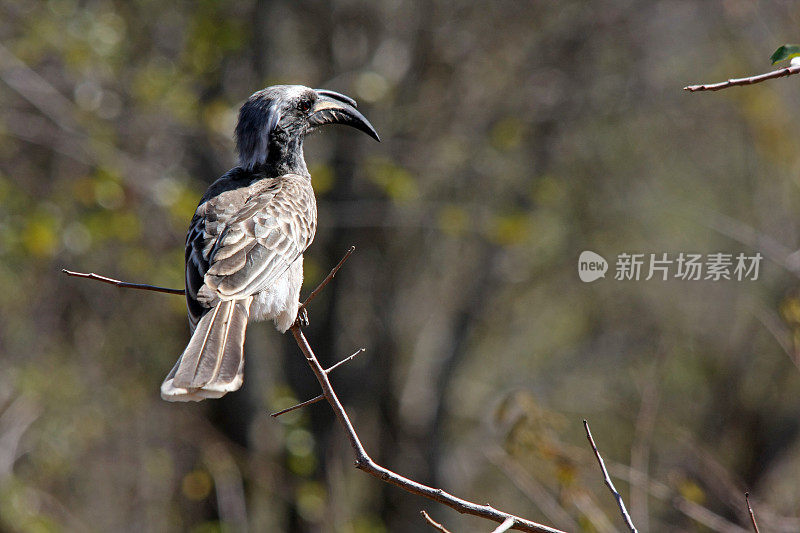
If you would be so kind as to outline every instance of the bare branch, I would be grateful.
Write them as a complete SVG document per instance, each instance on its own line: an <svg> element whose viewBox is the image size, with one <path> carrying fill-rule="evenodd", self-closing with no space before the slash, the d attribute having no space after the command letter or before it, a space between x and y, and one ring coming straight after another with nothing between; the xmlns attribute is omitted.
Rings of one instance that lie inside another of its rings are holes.
<svg viewBox="0 0 800 533"><path fill-rule="evenodd" d="M748 511L753 527L755 533L760 533L753 510L750 503L749 496L749 492L745 492L745 497Z"/></svg>
<svg viewBox="0 0 800 533"><path fill-rule="evenodd" d="M779 78L789 76L800 73L800 65L783 68L762 74L749 77L734 79L730 79L726 81L713 84L692 85L684 87L684 90L691 92L706 91L715 91L735 86L751 85L771 79Z"/></svg>
<svg viewBox="0 0 800 533"><path fill-rule="evenodd" d="M282 414L319 401L323 398L327 400L348 437L355 456L354 465L359 469L383 481L393 484L410 493L419 495L448 506L463 514L469 514L497 522L502 525L494 531L505 531L509 529L539 533L564 533L563 531L530 521L498 510L489 505L480 505L457 497L443 490L427 486L400 475L374 462L366 452L346 412L328 379L328 374L336 368L352 359L365 349L360 350L326 370L320 364L302 331L298 321L290 329L298 345L305 356L323 391L322 395L271 415L276 418ZM159 287L150 285L129 283L92 273L80 273L62 269L67 275L109 283L122 288L130 288L174 294L183 294L184 290ZM352 245L345 255L320 284L301 305L302 310L330 282L355 249Z"/></svg>
<svg viewBox="0 0 800 533"><path fill-rule="evenodd" d="M93 273L83 273L71 271L66 269L62 269L62 272L69 276L94 280L114 285L121 288L126 288L151 291L165 293L182 295L186 292L182 289L175 289L156 286L145 284L139 284L126 282L103 276Z"/></svg>
<svg viewBox="0 0 800 533"><path fill-rule="evenodd" d="M355 250L355 246L353 244L348 250L342 258L326 277L309 295L301 305L301 308L306 308L310 303L319 293L335 276L338 271Z"/></svg>
<svg viewBox="0 0 800 533"><path fill-rule="evenodd" d="M509 519L513 520L512 528L520 531L550 533L560 533L560 531L498 510L488 505L479 505L452 495L443 490L424 485L396 473L374 462L366 452L347 414L332 386L324 369L317 359L306 338L298 325L294 325L290 330L322 388L326 399L331 406L340 424L346 432L355 456L355 467L381 480L395 485L408 492L422 496L446 505L462 513L469 514L502 523Z"/></svg>
<svg viewBox="0 0 800 533"><path fill-rule="evenodd" d="M591 433L588 423L584 418L583 422L587 437L600 466L603 474L605 483L614 496L620 509L620 511L625 522L631 533L638 533L630 518L621 496L614 486L610 478L602 458L591 434Z"/></svg>
<svg viewBox="0 0 800 533"><path fill-rule="evenodd" d="M433 520L427 512L424 510L420 512L422 516L426 522L441 533L452 533L446 529L443 525Z"/></svg>
<svg viewBox="0 0 800 533"><path fill-rule="evenodd" d="M276 418L279 416L303 407L316 403L325 399L324 395L321 394L311 399L271 414L270 415L271 417Z"/></svg>

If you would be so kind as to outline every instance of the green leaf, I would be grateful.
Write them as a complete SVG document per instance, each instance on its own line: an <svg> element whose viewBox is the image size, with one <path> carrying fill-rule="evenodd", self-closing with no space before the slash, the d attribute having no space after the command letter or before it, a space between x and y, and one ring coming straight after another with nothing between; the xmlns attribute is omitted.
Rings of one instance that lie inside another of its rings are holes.
<svg viewBox="0 0 800 533"><path fill-rule="evenodd" d="M774 52L770 58L773 64L789 59L800 56L800 45L787 44L781 46Z"/></svg>

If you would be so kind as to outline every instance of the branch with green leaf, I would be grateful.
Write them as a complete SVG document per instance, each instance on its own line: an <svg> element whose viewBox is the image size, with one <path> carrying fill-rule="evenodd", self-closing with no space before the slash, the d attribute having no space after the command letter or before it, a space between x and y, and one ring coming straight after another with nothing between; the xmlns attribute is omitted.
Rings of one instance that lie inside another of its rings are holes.
<svg viewBox="0 0 800 533"><path fill-rule="evenodd" d="M707 84L691 85L684 87L684 90L691 92L706 91L715 91L737 86L751 85L772 79L790 76L795 74L800 73L800 61L794 58L800 58L800 45L790 44L786 44L778 48L772 55L770 59L773 65L785 61L790 61L790 66L758 75L742 78L737 78L713 84Z"/></svg>

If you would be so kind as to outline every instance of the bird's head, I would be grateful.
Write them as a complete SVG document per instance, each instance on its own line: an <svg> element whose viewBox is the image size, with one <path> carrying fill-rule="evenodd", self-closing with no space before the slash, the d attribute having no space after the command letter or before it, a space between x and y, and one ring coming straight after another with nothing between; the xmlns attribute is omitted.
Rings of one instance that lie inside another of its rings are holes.
<svg viewBox="0 0 800 533"><path fill-rule="evenodd" d="M306 134L326 124L345 124L359 129L380 142L379 136L371 124L356 108L356 101L334 91L315 89L297 85L276 85L261 90L253 94L241 107L235 133L240 166L250 171L263 166L271 167L280 172L306 172L301 143Z"/></svg>

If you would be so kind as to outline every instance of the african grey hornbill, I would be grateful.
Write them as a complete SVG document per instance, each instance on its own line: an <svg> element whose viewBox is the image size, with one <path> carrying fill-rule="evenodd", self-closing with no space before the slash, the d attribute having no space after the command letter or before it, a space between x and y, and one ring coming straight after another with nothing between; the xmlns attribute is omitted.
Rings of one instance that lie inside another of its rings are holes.
<svg viewBox="0 0 800 533"><path fill-rule="evenodd" d="M303 253L314 239L317 214L315 198L303 153L303 140L307 133L325 124L344 124L352 126L379 140L376 130L356 108L356 101L339 93L293 85L282 85L266 88L253 94L241 107L235 132L239 164L211 185L202 198L191 222L186 241L186 293L191 335L189 343L161 386L161 398L171 401L194 401L219 397L240 387L243 379L243 346L248 320L274 320L278 331L285 332L294 322L299 310L299 294L302 282Z"/></svg>

